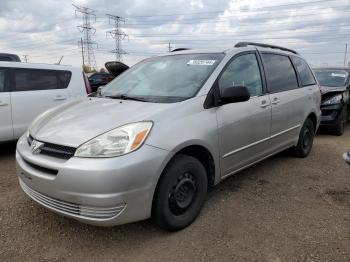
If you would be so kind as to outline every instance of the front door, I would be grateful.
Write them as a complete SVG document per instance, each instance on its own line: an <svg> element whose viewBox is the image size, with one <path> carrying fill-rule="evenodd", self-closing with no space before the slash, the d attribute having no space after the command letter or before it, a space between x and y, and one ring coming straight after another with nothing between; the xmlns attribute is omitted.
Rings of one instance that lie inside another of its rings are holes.
<svg viewBox="0 0 350 262"><path fill-rule="evenodd" d="M255 52L251 53L244 53L232 59L226 67L218 80L219 89L230 88L237 86L246 86L250 92L251 98L245 102L233 103L220 106L217 110L217 120L218 118L222 176L228 175L239 169L252 163L263 157L268 147L268 142L270 133L271 113L271 105L269 96L264 94L260 67Z"/></svg>

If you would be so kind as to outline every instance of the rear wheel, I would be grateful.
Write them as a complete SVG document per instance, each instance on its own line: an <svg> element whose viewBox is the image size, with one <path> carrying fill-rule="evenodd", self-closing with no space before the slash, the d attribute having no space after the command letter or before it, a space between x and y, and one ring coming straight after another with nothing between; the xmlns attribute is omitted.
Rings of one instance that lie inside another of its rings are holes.
<svg viewBox="0 0 350 262"><path fill-rule="evenodd" d="M168 165L164 171L157 186L152 209L152 218L155 223L162 228L169 230L179 230L191 224L200 212L206 196L208 183L206 171L200 161L190 156L184 155L177 155Z"/></svg>
<svg viewBox="0 0 350 262"><path fill-rule="evenodd" d="M296 156L302 158L307 156L310 152L312 148L315 132L315 130L313 122L308 118L301 129L297 146L293 148Z"/></svg>

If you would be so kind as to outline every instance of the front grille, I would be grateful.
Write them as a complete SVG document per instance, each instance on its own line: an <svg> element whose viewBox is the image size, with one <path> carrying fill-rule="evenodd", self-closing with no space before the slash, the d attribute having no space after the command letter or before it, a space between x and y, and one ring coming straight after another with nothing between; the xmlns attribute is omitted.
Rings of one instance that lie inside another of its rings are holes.
<svg viewBox="0 0 350 262"><path fill-rule="evenodd" d="M19 180L21 187L26 194L35 201L40 204L46 207L65 214L69 214L75 217L98 219L108 219L112 218L116 216L122 212L126 205L124 204L114 207L90 207L76 204L60 200L47 196L36 191L27 186L22 180Z"/></svg>
<svg viewBox="0 0 350 262"><path fill-rule="evenodd" d="M41 148L41 152L39 153L46 155L59 158L68 159L74 156L76 149L77 148L65 146L48 143L45 143L43 147Z"/></svg>
<svg viewBox="0 0 350 262"><path fill-rule="evenodd" d="M66 146L49 143L43 142L44 144L42 148L41 149L40 154L46 155L58 158L67 159L68 159L74 156L76 149L77 148ZM29 135L27 141L29 145L30 147L34 139L31 135Z"/></svg>

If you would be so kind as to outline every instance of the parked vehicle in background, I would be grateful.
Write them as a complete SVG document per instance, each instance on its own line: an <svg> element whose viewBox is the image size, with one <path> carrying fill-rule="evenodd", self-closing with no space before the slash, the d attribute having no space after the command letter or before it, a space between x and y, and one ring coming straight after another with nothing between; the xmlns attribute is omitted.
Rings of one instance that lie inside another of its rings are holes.
<svg viewBox="0 0 350 262"><path fill-rule="evenodd" d="M89 81L91 86L92 92L96 92L98 88L99 87L108 84L112 79L113 81L114 77L111 73L103 72L98 72L91 74L89 77Z"/></svg>
<svg viewBox="0 0 350 262"><path fill-rule="evenodd" d="M88 77L91 85L92 91L93 92L97 92L98 88L107 84L111 81L129 68L130 67L121 62L115 61L110 61L112 62L107 62L106 61L105 66L109 73L105 72L101 72L91 73Z"/></svg>
<svg viewBox="0 0 350 262"><path fill-rule="evenodd" d="M331 130L334 134L339 135L343 135L345 126L350 114L349 115L350 104L349 100L350 78L349 79L350 71L349 67L326 67L324 68L315 68L314 71L317 79L320 85L322 96L321 109L322 113L321 118L321 127L325 127Z"/></svg>
<svg viewBox="0 0 350 262"><path fill-rule="evenodd" d="M85 96L90 92L87 79L84 80L84 74L80 68L75 68L70 66L39 64L4 62L0 62L0 142L18 139L25 131L28 127L29 123L37 116L50 108L72 99Z"/></svg>
<svg viewBox="0 0 350 262"><path fill-rule="evenodd" d="M307 63L295 51L281 47L252 43L239 43L231 50L207 52L193 50L176 52L147 59L132 67L101 89L100 94L69 103L46 112L37 118L18 142L16 156L19 182L24 192L35 201L54 212L91 224L109 226L141 220L152 217L154 222L164 229L177 230L185 227L192 223L199 213L206 197L208 188L233 174L283 150L291 148L297 157L306 157L312 149L314 135L319 125L321 96L318 85ZM122 69L119 63L114 63L116 72Z"/></svg>
<svg viewBox="0 0 350 262"><path fill-rule="evenodd" d="M17 62L21 62L21 61L18 55L14 54L4 53L0 53L0 61L8 61Z"/></svg>

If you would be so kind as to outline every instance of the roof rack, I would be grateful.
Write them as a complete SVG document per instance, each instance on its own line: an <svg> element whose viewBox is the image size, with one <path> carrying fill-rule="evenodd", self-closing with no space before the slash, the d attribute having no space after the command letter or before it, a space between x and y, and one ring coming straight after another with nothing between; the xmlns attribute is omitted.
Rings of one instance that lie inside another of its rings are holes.
<svg viewBox="0 0 350 262"><path fill-rule="evenodd" d="M233 47L240 47L253 46L257 46L267 48L278 49L289 52L296 54L300 54L299 53L291 49L274 45L260 43L248 42L239 42Z"/></svg>
<svg viewBox="0 0 350 262"><path fill-rule="evenodd" d="M177 48L171 51L172 52L176 52L181 51L190 50L190 48Z"/></svg>

